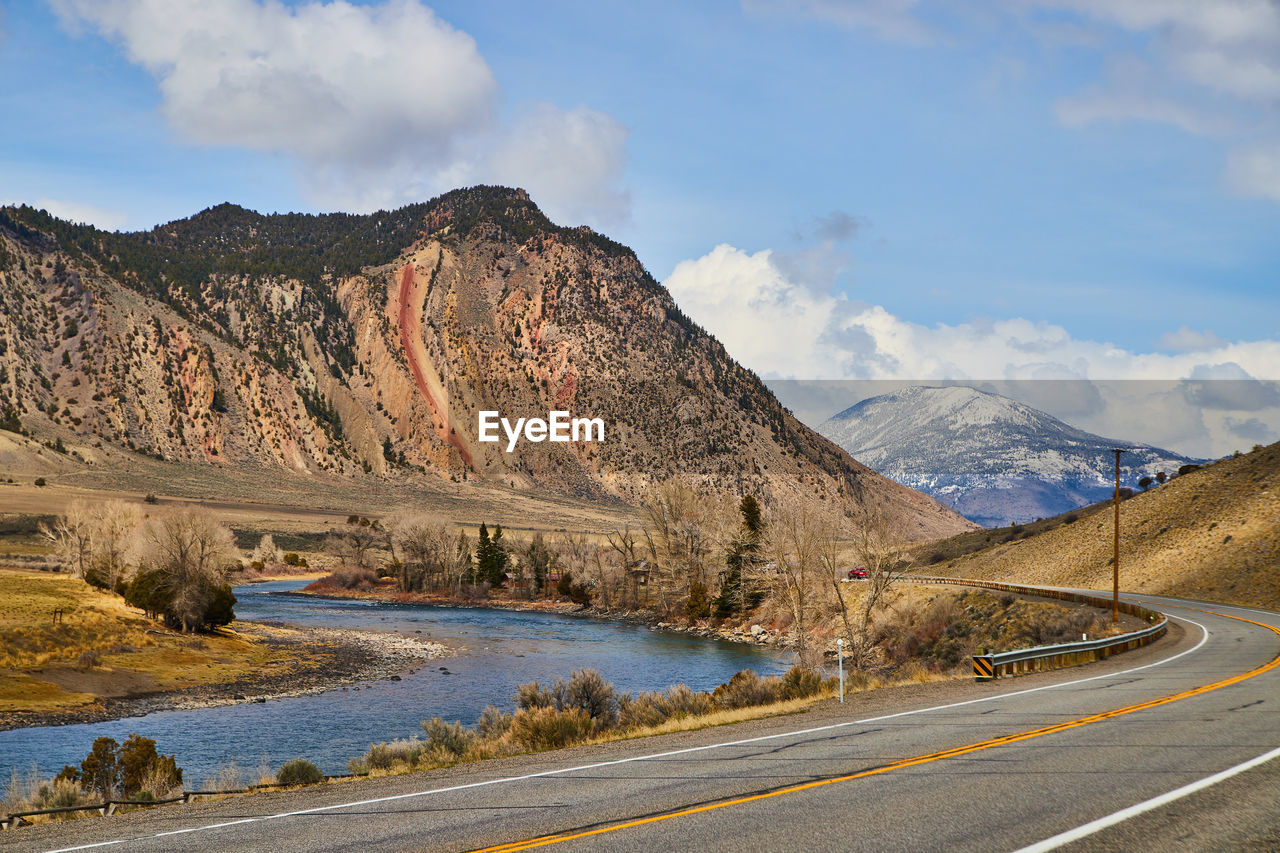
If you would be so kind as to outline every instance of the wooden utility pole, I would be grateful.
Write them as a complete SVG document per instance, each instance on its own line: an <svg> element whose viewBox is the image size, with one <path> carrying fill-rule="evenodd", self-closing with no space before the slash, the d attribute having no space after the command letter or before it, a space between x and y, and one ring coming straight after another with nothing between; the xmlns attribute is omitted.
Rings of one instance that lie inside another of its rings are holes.
<svg viewBox="0 0 1280 853"><path fill-rule="evenodd" d="M1113 538L1113 623L1118 623L1119 609L1119 583L1120 541L1119 527L1120 521L1120 456L1124 448L1112 448L1115 455L1114 525Z"/></svg>

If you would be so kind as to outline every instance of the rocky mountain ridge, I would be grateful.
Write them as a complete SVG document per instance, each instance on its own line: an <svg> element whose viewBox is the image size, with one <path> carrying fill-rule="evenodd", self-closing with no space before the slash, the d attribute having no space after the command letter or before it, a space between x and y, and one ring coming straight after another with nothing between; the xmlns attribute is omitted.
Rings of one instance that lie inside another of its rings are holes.
<svg viewBox="0 0 1280 853"><path fill-rule="evenodd" d="M27 207L0 208L0 421L50 446L68 467L109 466L134 453L188 467L272 466L305 476L414 482L428 477L552 493L593 501L633 503L654 483L676 475L708 490L888 504L917 539L961 530L964 521L924 496L879 477L791 417L755 375L735 362L715 339L690 321L628 249L589 229L556 227L521 190L478 186L397 210L365 215L264 215L226 204L146 232L122 234L66 223ZM609 433L604 443L522 444L512 453L476 440L478 410L542 417L552 408L605 419ZM12 469L22 467L22 448L14 446L4 460Z"/></svg>

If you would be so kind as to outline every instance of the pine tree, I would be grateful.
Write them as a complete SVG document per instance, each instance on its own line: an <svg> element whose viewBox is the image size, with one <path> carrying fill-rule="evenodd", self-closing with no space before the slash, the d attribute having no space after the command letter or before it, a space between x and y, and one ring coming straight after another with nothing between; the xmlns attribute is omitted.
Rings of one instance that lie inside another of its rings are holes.
<svg viewBox="0 0 1280 853"><path fill-rule="evenodd" d="M510 559L502 542L502 533L500 525L495 525L494 535L490 537L487 527L483 522L479 529L478 542L476 550L476 565L479 580L489 583L491 587L497 588L502 586Z"/></svg>
<svg viewBox="0 0 1280 853"><path fill-rule="evenodd" d="M731 616L736 610L741 617L747 610L756 607L764 597L763 591L755 587L749 578L750 570L761 562L759 555L763 539L764 524L759 503L752 495L747 495L740 502L739 509L741 520L739 531L730 544L726 556L726 570L723 574L720 592L715 601L715 614L720 617Z"/></svg>

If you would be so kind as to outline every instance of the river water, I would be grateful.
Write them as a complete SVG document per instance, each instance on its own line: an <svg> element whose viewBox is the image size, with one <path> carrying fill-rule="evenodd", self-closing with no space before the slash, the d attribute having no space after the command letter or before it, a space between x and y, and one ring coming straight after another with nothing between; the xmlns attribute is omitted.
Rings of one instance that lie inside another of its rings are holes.
<svg viewBox="0 0 1280 853"><path fill-rule="evenodd" d="M301 588L303 581L282 581L236 587L238 618L322 627L386 631L436 641L458 651L442 659L424 662L399 682L382 681L300 697L181 711L166 711L101 723L0 731L0 784L16 769L25 773L34 767L47 778L67 764L79 765L96 737L107 735L121 742L132 732L155 739L160 752L175 755L189 787L231 762L253 775L262 764L274 769L290 758L305 757L328 773L345 772L348 759L364 753L370 743L421 734L420 721L435 716L472 725L487 704L513 711L516 685L534 680L548 683L581 668L594 668L620 689L635 692L684 683L699 691L713 688L741 669L751 668L763 675L781 673L790 666L792 655L765 648L654 631L646 627L544 613L319 599L271 594Z"/></svg>

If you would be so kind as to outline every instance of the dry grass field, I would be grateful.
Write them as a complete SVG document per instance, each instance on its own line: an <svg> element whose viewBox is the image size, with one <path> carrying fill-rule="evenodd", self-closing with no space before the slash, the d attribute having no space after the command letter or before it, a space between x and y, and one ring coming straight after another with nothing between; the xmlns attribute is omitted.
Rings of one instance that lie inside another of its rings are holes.
<svg viewBox="0 0 1280 853"><path fill-rule="evenodd" d="M225 629L217 634L193 636L171 631L128 608L119 597L97 591L80 580L65 575L0 569L0 712L30 712L83 708L105 699L139 696L203 685L233 682L250 675L287 674L307 657L296 648L281 649L261 636ZM65 614L57 625L53 619L54 610L61 608Z"/></svg>

